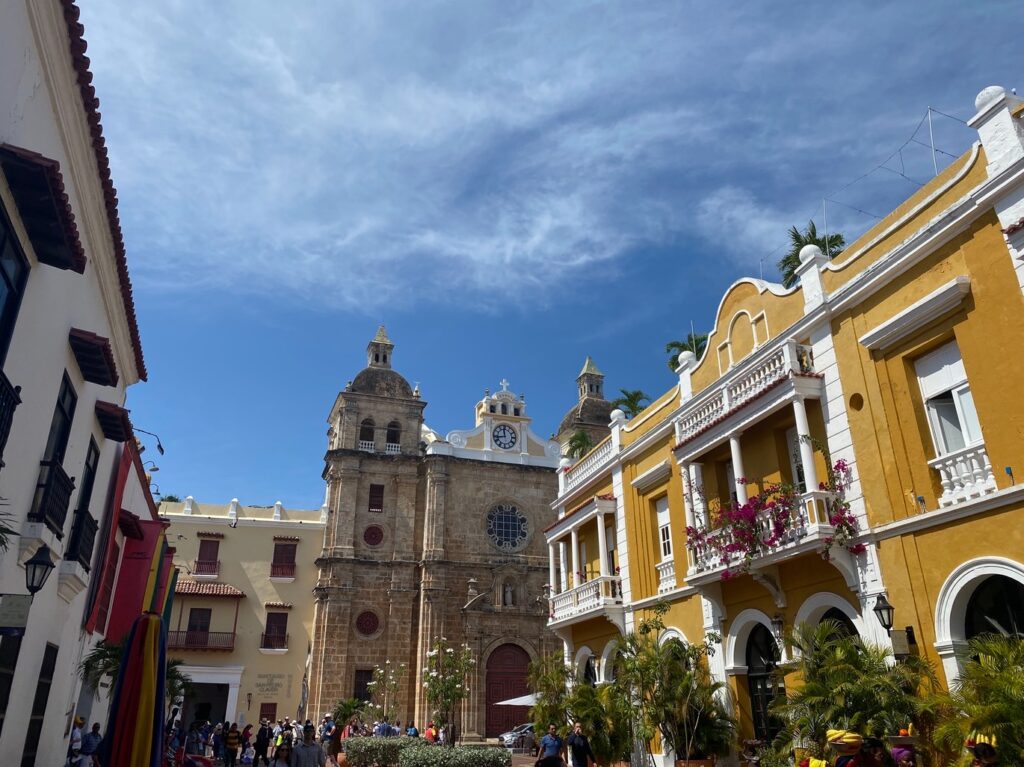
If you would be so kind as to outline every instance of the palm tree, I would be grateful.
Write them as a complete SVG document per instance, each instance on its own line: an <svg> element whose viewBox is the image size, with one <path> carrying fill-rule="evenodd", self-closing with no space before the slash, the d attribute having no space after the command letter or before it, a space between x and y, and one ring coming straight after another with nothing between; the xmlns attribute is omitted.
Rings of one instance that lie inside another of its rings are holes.
<svg viewBox="0 0 1024 767"><path fill-rule="evenodd" d="M622 761L627 761L631 743L629 722L632 711L624 698L611 684L592 686L581 679L577 679L568 696L567 702L568 714L572 721L581 723L590 743L598 764L612 764Z"/></svg>
<svg viewBox="0 0 1024 767"><path fill-rule="evenodd" d="M890 651L864 641L858 636L847 636L836 621L826 620L815 626L804 624L796 627L789 638L796 660L777 668L780 683L785 677L796 676L800 682L790 686L785 697L776 698L771 707L772 714L784 722L777 745L788 750L790 737L805 742L819 755L824 754L827 728L840 728L878 737L882 737L918 721L918 695L932 693L937 687L936 677L928 662L914 655L890 666Z"/></svg>
<svg viewBox="0 0 1024 767"><path fill-rule="evenodd" d="M553 652L531 662L528 669L528 683L530 688L537 696L537 701L530 711L537 733L546 732L549 724L555 724L563 733L567 724L567 684L569 680L569 674L561 653Z"/></svg>
<svg viewBox="0 0 1024 767"><path fill-rule="evenodd" d="M88 652L79 665L79 677L93 689L98 691L105 677L109 677L111 681L111 695L113 682L119 673L122 659L127 643L127 637L117 644L102 640ZM165 689L166 705L169 707L192 693L192 682L190 677L182 672L180 667L185 663L179 659L168 659L166 666Z"/></svg>
<svg viewBox="0 0 1024 767"><path fill-rule="evenodd" d="M180 669L185 663L180 659L169 659L166 665L165 692L166 704L169 710L175 703L193 695L193 686L191 678Z"/></svg>
<svg viewBox="0 0 1024 767"><path fill-rule="evenodd" d="M588 433L582 430L579 430L572 435L567 443L567 455L573 458L580 458L590 452L594 446L593 440Z"/></svg>
<svg viewBox="0 0 1024 767"><path fill-rule="evenodd" d="M612 407L622 409L627 418L632 418L639 414L644 408L643 401L645 400L650 404L650 397L641 390L635 390L619 389L622 396L612 401Z"/></svg>
<svg viewBox="0 0 1024 767"><path fill-rule="evenodd" d="M698 360L703 354L707 344L708 334L696 333L688 333L685 341L671 341L665 344L665 350L669 357L667 363L670 370L675 371L678 366L678 357L681 352L686 351L691 351Z"/></svg>
<svg viewBox="0 0 1024 767"><path fill-rule="evenodd" d="M333 718L339 727L343 727L349 723L353 717L359 716L365 707L365 702L356 698L340 699L335 705L333 713Z"/></svg>
<svg viewBox="0 0 1024 767"><path fill-rule="evenodd" d="M812 219L802 233L794 226L789 230L790 244L789 250L778 263L778 268L781 273L783 285L790 288L797 283L796 271L800 264L799 253L804 246L812 244L817 246L830 258L834 258L845 249L845 237L839 233L830 233L826 237L818 235L815 224Z"/></svg>
<svg viewBox="0 0 1024 767"><path fill-rule="evenodd" d="M1024 764L1024 641L1021 637L986 634L971 639L963 655L961 675L948 694L936 696L949 716L936 729L936 740L946 747L959 749L966 738L975 733L996 736L1001 764Z"/></svg>

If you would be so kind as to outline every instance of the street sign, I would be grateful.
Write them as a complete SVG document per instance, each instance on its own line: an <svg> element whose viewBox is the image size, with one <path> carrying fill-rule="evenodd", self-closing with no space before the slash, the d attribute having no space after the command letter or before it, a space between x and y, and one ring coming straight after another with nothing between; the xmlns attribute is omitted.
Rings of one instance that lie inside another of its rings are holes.
<svg viewBox="0 0 1024 767"><path fill-rule="evenodd" d="M24 635L32 599L31 595L23 595L5 594L0 596L0 635L9 635L20 636Z"/></svg>

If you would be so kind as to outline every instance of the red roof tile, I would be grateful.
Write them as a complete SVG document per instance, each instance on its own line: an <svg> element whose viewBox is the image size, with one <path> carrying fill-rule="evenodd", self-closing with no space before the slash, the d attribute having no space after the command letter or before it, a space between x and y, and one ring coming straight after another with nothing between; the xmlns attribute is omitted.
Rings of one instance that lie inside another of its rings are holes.
<svg viewBox="0 0 1024 767"><path fill-rule="evenodd" d="M207 583L190 580L180 580L176 582L175 595L188 595L216 597L245 598L244 592L228 584L211 582Z"/></svg>
<svg viewBox="0 0 1024 767"><path fill-rule="evenodd" d="M292 603L282 602L265 602L265 608L278 609L292 609L293 605Z"/></svg>
<svg viewBox="0 0 1024 767"><path fill-rule="evenodd" d="M99 100L91 83L93 76L89 68L90 60L85 54L87 44L83 37L84 27L79 21L80 10L73 0L61 0L69 38L69 48L89 126L94 154L98 169L104 197L108 223L115 252L121 293L140 379L147 380L147 372L143 356L124 244L117 207L117 194L113 183L100 119Z"/></svg>

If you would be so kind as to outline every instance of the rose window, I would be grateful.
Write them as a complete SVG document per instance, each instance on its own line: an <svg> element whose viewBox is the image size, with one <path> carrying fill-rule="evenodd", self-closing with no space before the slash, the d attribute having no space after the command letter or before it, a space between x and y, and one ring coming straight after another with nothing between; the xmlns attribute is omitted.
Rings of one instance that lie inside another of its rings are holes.
<svg viewBox="0 0 1024 767"><path fill-rule="evenodd" d="M366 528L363 535L364 542L368 545L372 546L376 546L380 544L384 537L384 532L382 528L374 525Z"/></svg>
<svg viewBox="0 0 1024 767"><path fill-rule="evenodd" d="M365 636L371 636L377 633L380 627L380 619L373 611L364 611L357 616L356 623L356 628L359 633Z"/></svg>
<svg viewBox="0 0 1024 767"><path fill-rule="evenodd" d="M498 504L487 513L487 534L495 547L503 551L515 551L521 548L527 539L529 531L528 519L516 506L509 504Z"/></svg>

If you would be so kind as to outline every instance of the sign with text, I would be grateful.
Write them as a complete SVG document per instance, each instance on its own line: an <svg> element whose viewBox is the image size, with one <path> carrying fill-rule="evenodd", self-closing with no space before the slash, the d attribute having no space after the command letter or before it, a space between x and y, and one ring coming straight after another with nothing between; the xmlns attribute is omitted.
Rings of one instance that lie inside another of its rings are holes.
<svg viewBox="0 0 1024 767"><path fill-rule="evenodd" d="M8 595L0 595L0 635L9 635L22 636L25 631L32 599L31 595Z"/></svg>

